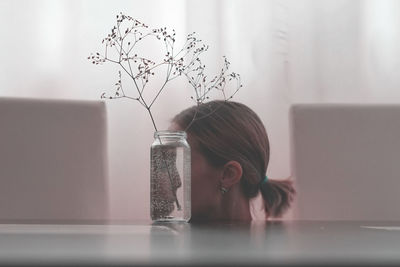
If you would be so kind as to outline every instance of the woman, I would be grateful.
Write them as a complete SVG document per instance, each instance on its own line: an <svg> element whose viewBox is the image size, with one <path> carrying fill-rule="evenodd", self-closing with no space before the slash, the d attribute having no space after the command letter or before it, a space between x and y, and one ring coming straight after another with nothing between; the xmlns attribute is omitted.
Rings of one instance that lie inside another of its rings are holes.
<svg viewBox="0 0 400 267"><path fill-rule="evenodd" d="M174 117L170 129L175 130L186 130L191 148L192 164L192 221L251 221L250 200L255 197L261 192L264 202L266 217L280 217L289 207L295 193L292 182L288 180L271 180L266 177L266 172L269 160L269 143L265 127L255 112L248 107L240 103L228 101L213 101L198 106L194 106L183 111Z"/></svg>

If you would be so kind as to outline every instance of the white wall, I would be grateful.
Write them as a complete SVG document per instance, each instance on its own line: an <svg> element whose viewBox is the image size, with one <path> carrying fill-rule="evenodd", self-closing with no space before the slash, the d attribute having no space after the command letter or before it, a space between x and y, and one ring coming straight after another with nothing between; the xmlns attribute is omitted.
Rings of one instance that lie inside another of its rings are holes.
<svg viewBox="0 0 400 267"><path fill-rule="evenodd" d="M175 29L180 36L195 30L210 47L206 61L211 73L220 69L221 55L226 55L231 62L232 69L242 75L244 86L234 99L248 105L258 113L267 127L271 143L271 159L268 174L272 179L290 177L288 111L291 102L400 102L399 82L400 52L399 21L400 3L393 0L334 0L264 1L258 0L190 1L178 0L126 1L44 0L30 1L1 0L0 5L0 96L5 96L86 99L99 99L101 92L111 89L117 78L115 69L111 66L93 66L86 58L90 53L101 49L101 40L115 23L115 15L122 11L154 27L166 26ZM149 217L149 147L153 139L153 129L145 110L134 101L107 101L109 120L110 186L112 217L118 220ZM182 82L172 83L167 95L154 109L160 128L166 128L171 117L180 110L192 104L188 98L188 87Z"/></svg>

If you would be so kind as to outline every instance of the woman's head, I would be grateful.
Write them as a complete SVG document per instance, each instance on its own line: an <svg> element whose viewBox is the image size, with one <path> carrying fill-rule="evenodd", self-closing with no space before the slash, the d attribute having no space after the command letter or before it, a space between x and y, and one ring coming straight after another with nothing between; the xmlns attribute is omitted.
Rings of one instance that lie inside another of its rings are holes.
<svg viewBox="0 0 400 267"><path fill-rule="evenodd" d="M264 126L257 114L244 104L228 101L213 101L189 108L176 115L173 120L174 127L187 131L189 142L192 148L192 181L194 190L192 190L193 213L194 217L197 210L203 213L221 200L221 187L228 190L235 186L240 188L239 192L248 200L256 196L260 189L264 197L267 214L279 217L288 206L294 192L288 180L286 188L272 190L268 187L273 186L276 181L270 181L263 183L268 165L270 152L268 137ZM276 199L281 202L277 207ZM268 191L270 195L264 196Z"/></svg>

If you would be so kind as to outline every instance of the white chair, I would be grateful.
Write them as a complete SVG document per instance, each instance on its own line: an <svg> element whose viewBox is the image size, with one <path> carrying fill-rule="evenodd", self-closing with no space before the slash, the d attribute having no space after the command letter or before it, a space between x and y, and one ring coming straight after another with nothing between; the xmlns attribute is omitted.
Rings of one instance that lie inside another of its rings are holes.
<svg viewBox="0 0 400 267"><path fill-rule="evenodd" d="M107 221L108 217L107 160L107 138L106 111L104 103L99 101L47 100L42 99L0 98L0 223L22 223L37 222L60 223L101 223Z"/></svg>
<svg viewBox="0 0 400 267"><path fill-rule="evenodd" d="M346 104L296 104L290 110L291 126L292 168L298 193L294 211L294 219L313 220L400 220L400 105Z"/></svg>

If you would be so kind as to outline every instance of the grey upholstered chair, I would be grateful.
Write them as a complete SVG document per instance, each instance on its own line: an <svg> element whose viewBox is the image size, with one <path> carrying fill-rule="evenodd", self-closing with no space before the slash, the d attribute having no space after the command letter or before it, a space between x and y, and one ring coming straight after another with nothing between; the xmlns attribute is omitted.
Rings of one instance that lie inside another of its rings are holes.
<svg viewBox="0 0 400 267"><path fill-rule="evenodd" d="M298 191L297 201L294 215L294 219L317 220L400 220L400 150L400 105L380 104L298 104L291 107L292 169Z"/></svg>
<svg viewBox="0 0 400 267"><path fill-rule="evenodd" d="M107 138L106 111L104 103L99 101L47 100L42 99L0 98L0 222L13 223L45 222L52 223L62 223L105 222L108 218L107 157Z"/></svg>

